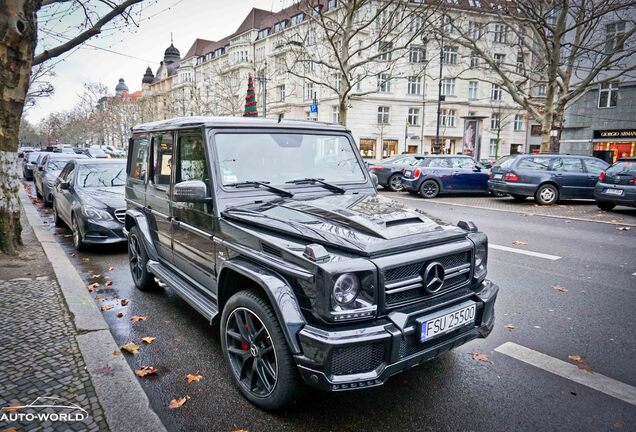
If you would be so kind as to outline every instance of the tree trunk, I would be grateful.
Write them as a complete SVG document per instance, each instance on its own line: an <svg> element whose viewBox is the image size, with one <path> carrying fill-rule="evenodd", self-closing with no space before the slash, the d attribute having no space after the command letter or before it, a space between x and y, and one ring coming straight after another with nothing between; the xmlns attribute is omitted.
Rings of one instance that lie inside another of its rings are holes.
<svg viewBox="0 0 636 432"><path fill-rule="evenodd" d="M17 153L20 121L28 88L36 40L36 0L3 0L0 4L0 252L15 254L17 248L21 243L20 207L18 198L19 184L17 173Z"/></svg>
<svg viewBox="0 0 636 432"><path fill-rule="evenodd" d="M340 125L346 126L347 118L348 104L346 98L340 98L339 103L339 112L338 121Z"/></svg>

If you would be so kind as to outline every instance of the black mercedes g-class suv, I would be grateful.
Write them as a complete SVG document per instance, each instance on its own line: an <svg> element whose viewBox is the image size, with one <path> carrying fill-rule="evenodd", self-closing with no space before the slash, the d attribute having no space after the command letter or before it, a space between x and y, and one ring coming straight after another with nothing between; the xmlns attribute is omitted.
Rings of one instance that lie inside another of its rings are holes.
<svg viewBox="0 0 636 432"><path fill-rule="evenodd" d="M493 328L497 286L486 279L487 237L469 221L450 226L379 195L349 132L341 126L311 122L260 119L188 117L134 126L128 156L125 223L132 277L137 288L147 290L168 286L213 324L218 321L223 354L238 388L247 399L261 408L276 409L296 398L305 383L330 392L379 386L391 376L478 337L486 337Z"/></svg>

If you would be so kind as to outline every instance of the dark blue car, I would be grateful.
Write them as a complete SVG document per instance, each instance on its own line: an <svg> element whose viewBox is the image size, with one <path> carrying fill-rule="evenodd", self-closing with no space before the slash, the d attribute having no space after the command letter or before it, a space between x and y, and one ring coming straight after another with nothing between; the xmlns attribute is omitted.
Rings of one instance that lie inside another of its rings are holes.
<svg viewBox="0 0 636 432"><path fill-rule="evenodd" d="M458 155L453 156L439 155L432 155L422 159L419 163L404 169L403 176L403 186L406 191L415 194L419 193L423 198L433 198L442 193L488 193L488 185L489 171L470 157Z"/></svg>

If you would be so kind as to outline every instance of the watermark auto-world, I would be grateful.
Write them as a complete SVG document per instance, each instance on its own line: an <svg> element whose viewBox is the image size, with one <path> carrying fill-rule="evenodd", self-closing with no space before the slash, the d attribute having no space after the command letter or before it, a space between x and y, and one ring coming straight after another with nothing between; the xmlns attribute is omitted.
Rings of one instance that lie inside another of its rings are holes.
<svg viewBox="0 0 636 432"><path fill-rule="evenodd" d="M0 409L0 422L6 423L17 422L21 423L42 422L62 422L66 423L77 422L83 422L88 416L88 412L77 405L55 397L40 397L26 405L13 405Z"/></svg>

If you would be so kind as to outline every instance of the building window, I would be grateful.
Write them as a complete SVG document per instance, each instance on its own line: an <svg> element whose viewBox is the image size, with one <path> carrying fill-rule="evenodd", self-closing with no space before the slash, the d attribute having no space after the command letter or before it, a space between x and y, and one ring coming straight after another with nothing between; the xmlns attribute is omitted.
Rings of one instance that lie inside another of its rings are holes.
<svg viewBox="0 0 636 432"><path fill-rule="evenodd" d="M450 127L454 127L455 125L456 115L456 111L453 109L443 109L440 118L440 124L443 126Z"/></svg>
<svg viewBox="0 0 636 432"><path fill-rule="evenodd" d="M482 24L472 21L471 20L468 24L468 31L467 35L470 39L475 40L480 39L481 35L482 28Z"/></svg>
<svg viewBox="0 0 636 432"><path fill-rule="evenodd" d="M442 23L443 31L446 33L452 33L453 29L453 25L452 20L449 15L444 15L442 18Z"/></svg>
<svg viewBox="0 0 636 432"><path fill-rule="evenodd" d="M279 32L285 29L286 23L286 21L284 20L274 24L274 33Z"/></svg>
<svg viewBox="0 0 636 432"><path fill-rule="evenodd" d="M469 81L468 92L468 99L472 100L476 100L477 99L478 81Z"/></svg>
<svg viewBox="0 0 636 432"><path fill-rule="evenodd" d="M499 113L492 113L490 121L490 128L493 129L499 129L501 121L501 114Z"/></svg>
<svg viewBox="0 0 636 432"><path fill-rule="evenodd" d="M391 42L380 42L379 49L381 53L380 60L385 61L390 61L392 56L393 43Z"/></svg>
<svg viewBox="0 0 636 432"><path fill-rule="evenodd" d="M471 53L470 60L470 69L474 69L478 67L479 67L479 58L475 53Z"/></svg>
<svg viewBox="0 0 636 432"><path fill-rule="evenodd" d="M441 95L448 96L455 96L456 80L455 78L451 78L449 79L443 79L442 82L441 91Z"/></svg>
<svg viewBox="0 0 636 432"><path fill-rule="evenodd" d="M378 92L387 93L391 91L391 86L390 75L388 74L379 74L377 78L377 84Z"/></svg>
<svg viewBox="0 0 636 432"><path fill-rule="evenodd" d="M267 29L263 29L258 32L258 39L262 39L268 36L269 32L269 28L265 28Z"/></svg>
<svg viewBox="0 0 636 432"><path fill-rule="evenodd" d="M305 84L305 100L312 100L315 96L314 84L313 82L309 82Z"/></svg>
<svg viewBox="0 0 636 432"><path fill-rule="evenodd" d="M492 138L490 139L489 152L489 156L492 157L496 157L498 152L498 145L497 140L496 138Z"/></svg>
<svg viewBox="0 0 636 432"><path fill-rule="evenodd" d="M624 37L626 25L624 21L620 21L606 25L606 38L607 36L605 47L606 52L610 52L614 50L619 51L623 49L624 43L620 40Z"/></svg>
<svg viewBox="0 0 636 432"><path fill-rule="evenodd" d="M286 92L285 91L285 85L279 85L277 89L278 89L278 94L280 103L285 101Z"/></svg>
<svg viewBox="0 0 636 432"><path fill-rule="evenodd" d="M524 129L524 118L523 114L516 114L514 118L514 131L523 131Z"/></svg>
<svg viewBox="0 0 636 432"><path fill-rule="evenodd" d="M300 24L303 20L304 18L304 14L302 13L300 13L291 17L291 25L295 25Z"/></svg>
<svg viewBox="0 0 636 432"><path fill-rule="evenodd" d="M341 87L341 81L342 75L338 73L334 74L334 86L336 90L336 92L339 92Z"/></svg>
<svg viewBox="0 0 636 432"><path fill-rule="evenodd" d="M545 96L547 88L545 84L541 84L538 86L538 90L537 92L539 96Z"/></svg>
<svg viewBox="0 0 636 432"><path fill-rule="evenodd" d="M494 55L494 60L497 65L501 66L505 62L506 54L496 53Z"/></svg>
<svg viewBox="0 0 636 432"><path fill-rule="evenodd" d="M524 58L523 54L522 53L518 53L517 55L516 66L516 73L519 74L523 74L525 69Z"/></svg>
<svg viewBox="0 0 636 432"><path fill-rule="evenodd" d="M456 47L444 47L443 50L443 63L446 64L456 64L457 62L458 52L458 48Z"/></svg>
<svg viewBox="0 0 636 432"><path fill-rule="evenodd" d="M308 46L312 46L316 44L316 32L314 27L309 27L307 30L307 35L306 42Z"/></svg>
<svg viewBox="0 0 636 432"><path fill-rule="evenodd" d="M426 50L424 46L420 45L411 45L409 48L409 63L421 63L425 62L426 58Z"/></svg>
<svg viewBox="0 0 636 432"><path fill-rule="evenodd" d="M360 91L362 87L362 82L363 78L362 75L359 74L357 77L356 88L357 91Z"/></svg>
<svg viewBox="0 0 636 432"><path fill-rule="evenodd" d="M333 107L332 105L332 123L339 123L339 119L340 109L338 105L334 105Z"/></svg>
<svg viewBox="0 0 636 432"><path fill-rule="evenodd" d="M616 107L617 105L619 87L618 86L618 82L614 81L614 82L605 83L601 84L599 89L599 93L598 108L607 108Z"/></svg>
<svg viewBox="0 0 636 432"><path fill-rule="evenodd" d="M337 0L329 0L327 9L330 10L334 9L336 8L338 4Z"/></svg>
<svg viewBox="0 0 636 432"><path fill-rule="evenodd" d="M420 95L421 93L421 81L420 77L415 76L412 76L408 77L407 87L407 91L409 95Z"/></svg>
<svg viewBox="0 0 636 432"><path fill-rule="evenodd" d="M494 26L493 37L493 41L499 43L507 43L507 26L503 24L495 24Z"/></svg>
<svg viewBox="0 0 636 432"><path fill-rule="evenodd" d="M408 27L410 32L412 33L416 33L417 32L421 29L422 25L422 18L419 14L414 14L412 19L409 23Z"/></svg>
<svg viewBox="0 0 636 432"><path fill-rule="evenodd" d="M408 112L407 121L407 125L411 126L415 126L419 125L419 121L420 109L418 108L409 108Z"/></svg>
<svg viewBox="0 0 636 432"><path fill-rule="evenodd" d="M503 93L502 89L499 85L493 84L491 84L491 100L494 101L501 101L502 99L502 93Z"/></svg>
<svg viewBox="0 0 636 432"><path fill-rule="evenodd" d="M379 106L381 107L378 107L377 119L377 123L381 125L389 124L390 120L390 107L383 106Z"/></svg>
<svg viewBox="0 0 636 432"><path fill-rule="evenodd" d="M481 7L481 5L480 0L469 0L469 5L472 7Z"/></svg>

